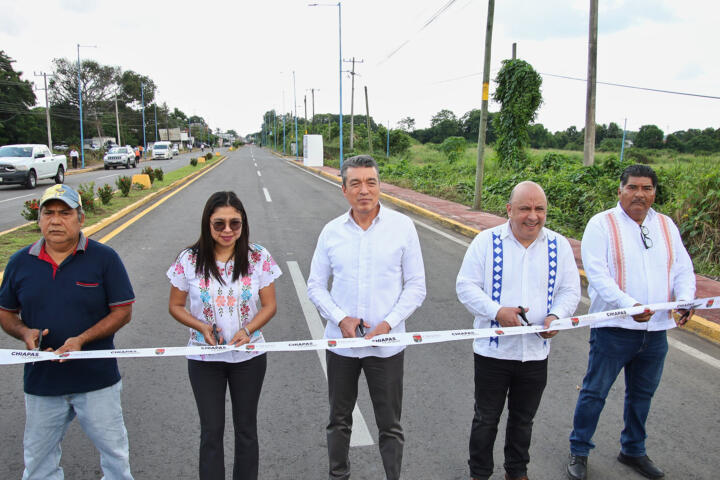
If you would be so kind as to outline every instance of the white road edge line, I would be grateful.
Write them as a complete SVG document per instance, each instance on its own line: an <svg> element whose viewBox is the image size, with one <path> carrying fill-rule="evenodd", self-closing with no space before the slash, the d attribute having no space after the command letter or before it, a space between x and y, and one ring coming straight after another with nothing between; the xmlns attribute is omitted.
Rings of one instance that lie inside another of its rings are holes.
<svg viewBox="0 0 720 480"><path fill-rule="evenodd" d="M266 189L268 188L263 187L263 191L267 202L272 202L272 200L270 196L269 191Z"/></svg>
<svg viewBox="0 0 720 480"><path fill-rule="evenodd" d="M119 175L119 174L116 173L114 174L98 177L97 176L96 180L101 180L99 179L107 178Z"/></svg>
<svg viewBox="0 0 720 480"><path fill-rule="evenodd" d="M709 355L703 353L678 340L672 339L667 339L670 345L712 366L720 369L720 361ZM425 223L421 221L413 219L416 224L436 233L456 243L467 247L470 243L457 238ZM303 169L289 162L285 162L299 170L337 187L341 187L338 184L321 176ZM583 296L580 300L588 309L591 304L589 298Z"/></svg>
<svg viewBox="0 0 720 480"><path fill-rule="evenodd" d="M31 196L35 195L33 194L26 194L28 195L24 195L10 198L9 199L1 200L0 203L6 202L14 200Z"/></svg>
<svg viewBox="0 0 720 480"><path fill-rule="evenodd" d="M311 335L312 339L321 339L324 335L324 327L319 315L315 307L309 299L307 295L307 288L306 283L298 264L296 261L287 261L288 268L294 284L299 301ZM356 403L353 412L353 425L350 443L350 446L366 446L373 445L374 441L369 431L363 416ZM316 350L325 377L327 380L327 368L325 355L325 351L321 350Z"/></svg>
<svg viewBox="0 0 720 480"><path fill-rule="evenodd" d="M261 177L262 176L260 171L257 171L258 178L259 177Z"/></svg>

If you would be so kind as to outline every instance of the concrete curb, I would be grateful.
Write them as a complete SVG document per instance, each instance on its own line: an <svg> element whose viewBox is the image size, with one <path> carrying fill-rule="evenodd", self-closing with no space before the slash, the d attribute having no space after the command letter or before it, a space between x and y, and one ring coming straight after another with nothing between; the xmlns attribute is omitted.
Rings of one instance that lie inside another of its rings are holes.
<svg viewBox="0 0 720 480"><path fill-rule="evenodd" d="M388 194L381 193L381 198L390 202L402 208L442 224L459 233L472 239L481 231L456 221ZM697 314L695 314L686 324L683 329L690 331L703 338L712 342L720 345L720 325L710 321ZM292 161L295 165L338 183L342 182L341 177L326 172L318 168L305 166L293 160L280 155L273 151L272 153L282 159ZM587 285L587 277L583 269L579 269L582 281Z"/></svg>
<svg viewBox="0 0 720 480"><path fill-rule="evenodd" d="M128 214L165 193L188 182L209 168L215 167L225 160L228 156L222 155L212 165L208 165L164 187L157 191L152 193L130 205L90 226L83 228L82 231L85 236L89 237ZM28 222L28 223L0 233L1 236L36 222ZM4 276L4 270L0 272L0 284Z"/></svg>

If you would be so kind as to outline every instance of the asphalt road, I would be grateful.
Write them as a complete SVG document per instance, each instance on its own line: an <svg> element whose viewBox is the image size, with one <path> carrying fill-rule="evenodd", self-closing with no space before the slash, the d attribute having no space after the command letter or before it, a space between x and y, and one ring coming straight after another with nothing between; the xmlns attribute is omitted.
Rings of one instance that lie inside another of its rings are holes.
<svg viewBox="0 0 720 480"><path fill-rule="evenodd" d="M201 156L201 152L197 151L190 153L183 153L176 156L171 160L163 160L143 161L134 168L128 169L121 167L117 169L102 170L66 175L65 184L75 187L94 181L96 189L107 183L115 189L115 182L118 177L139 174L144 167L151 166L155 168L161 168L167 173L189 164L189 158ZM0 185L0 232L28 222L21 216L24 202L34 198L39 198L46 188L54 184L52 179L39 180L36 188L30 191L21 185Z"/></svg>
<svg viewBox="0 0 720 480"><path fill-rule="evenodd" d="M263 331L268 340L308 339L311 333L290 270L295 268L306 280L317 236L326 222L348 209L338 187L254 147L243 147L219 165L108 242L121 255L130 274L137 297L132 322L116 335L117 348L185 345L188 331L167 314L168 284L164 274L178 252L197 238L202 207L212 191L233 189L244 202L249 216L251 240L267 247L284 272L276 282L278 314ZM403 477L407 479L468 479L467 447L473 404L473 367L470 341L408 347L406 355L403 423L406 437ZM648 426L648 454L665 470L669 479L702 479L715 477L720 427L720 348L683 332L673 332L663 380L655 398ZM129 432L133 473L137 479L197 479L199 424L183 358L122 359L124 417ZM326 380L316 352L294 353L269 353L267 374L260 403L259 422L262 479L327 479L325 427L328 413ZM552 343L549 383L535 422L529 476L536 480L563 479L574 407L587 363L587 328L561 333ZM417 218L427 277L428 295L422 307L406 322L409 331L468 328L472 323L471 315L457 301L453 284L469 240ZM22 470L22 442L24 419L21 366L0 367L0 432L0 478L20 478ZM590 478L608 480L642 478L616 461L622 427L623 378L619 378L609 397L594 439L597 445L590 459ZM64 440L62 464L68 478L83 480L101 477L97 453L75 421ZM351 448L353 479L383 479L371 404L362 378L358 407L369 430L372 444ZM495 479L503 478L504 417L495 447ZM226 423L226 471L232 471L232 429L229 414ZM18 347L18 342L0 334L0 348ZM679 342L690 347L691 355L675 346ZM355 421L355 431L361 431L361 422Z"/></svg>

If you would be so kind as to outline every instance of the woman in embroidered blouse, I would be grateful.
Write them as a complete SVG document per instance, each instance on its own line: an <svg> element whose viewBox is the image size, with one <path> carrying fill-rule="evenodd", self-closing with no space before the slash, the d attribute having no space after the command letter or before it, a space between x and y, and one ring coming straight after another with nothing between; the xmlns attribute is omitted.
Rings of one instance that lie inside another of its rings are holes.
<svg viewBox="0 0 720 480"><path fill-rule="evenodd" d="M190 328L189 346L205 346L225 343L236 346L265 341L260 330L276 313L274 280L281 275L281 271L266 249L259 245L249 243L249 230L246 212L241 202L233 192L216 192L207 201L203 211L200 237L196 243L181 252L167 273L171 283L169 312L179 322ZM198 408L201 428L199 474L201 480L225 479L223 444L225 409L225 391L229 385L235 434L233 480L258 479L259 451L257 433L257 407L266 369L266 356L260 352L243 349L215 354L188 356L188 373ZM185 305L189 298L189 310Z"/></svg>

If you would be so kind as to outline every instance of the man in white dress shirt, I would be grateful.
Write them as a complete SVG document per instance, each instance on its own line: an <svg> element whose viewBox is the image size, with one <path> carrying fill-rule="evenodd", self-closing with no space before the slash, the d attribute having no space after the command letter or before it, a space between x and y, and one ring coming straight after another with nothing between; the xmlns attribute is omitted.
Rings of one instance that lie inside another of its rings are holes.
<svg viewBox="0 0 720 480"><path fill-rule="evenodd" d="M508 416L504 454L505 479L526 479L533 420L547 382L547 359L550 348L550 340L558 331L535 334L503 336L502 328L524 325L521 313L523 309L529 323L543 325L547 328L554 319L572 316L580 299L579 274L570 244L563 236L544 227L548 203L543 190L537 183L526 181L515 186L507 204L508 222L479 233L468 248L456 281L456 289L459 300L474 316L474 328L497 328L497 336L474 340L475 404L469 446L469 466L472 479L486 480L493 474L493 447L506 398L508 402Z"/></svg>
<svg viewBox="0 0 720 480"><path fill-rule="evenodd" d="M308 295L326 321L325 339L356 337L367 328L366 338L371 339L377 335L405 331L405 320L421 305L426 293L424 268L418 236L412 220L406 216L381 205L377 164L371 156L361 155L346 159L341 170L343 193L350 205L350 210L327 224L319 236L308 280ZM327 435L330 480L350 478L350 467L348 457L352 423L352 412L356 402L360 372L364 371L374 409L379 435L379 447L387 480L396 480L400 477L404 440L401 418L403 385L404 347L399 346L332 349L326 353L330 411ZM328 290L329 277L333 286Z"/></svg>
<svg viewBox="0 0 720 480"><path fill-rule="evenodd" d="M589 283L588 292L591 302L590 313L668 301L692 301L695 295L695 279L692 262L684 247L677 227L670 218L651 209L657 190L657 176L651 167L633 164L622 173L618 190L618 204L613 208L597 214L588 222L582 240L582 259ZM652 398L659 384L668 347L666 331L676 325L670 311L647 312L632 316L619 316L594 324L591 330L588 366L576 407L570 442L570 458L567 468L568 478L575 480L587 478L587 457L594 446L592 439L608 393L621 370L625 369L624 429L620 436L621 450L617 459L648 478L662 478L665 474L648 458L645 447L646 431L645 426ZM680 326L695 312L681 310Z"/></svg>

